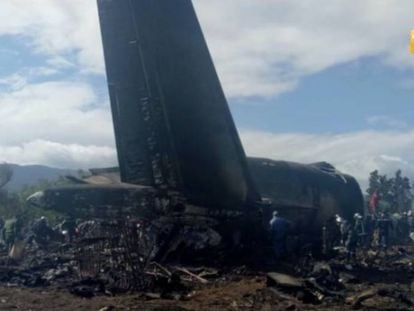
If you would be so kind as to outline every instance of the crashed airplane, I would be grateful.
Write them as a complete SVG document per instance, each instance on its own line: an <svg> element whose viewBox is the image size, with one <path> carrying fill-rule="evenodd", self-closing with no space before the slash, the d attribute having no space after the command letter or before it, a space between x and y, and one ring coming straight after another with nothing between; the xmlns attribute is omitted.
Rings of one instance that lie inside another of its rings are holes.
<svg viewBox="0 0 414 311"><path fill-rule="evenodd" d="M276 209L294 223L296 230L306 236L311 232L319 236L323 225L336 214L349 219L354 213L363 211L363 198L360 188L353 177L340 173L327 163L303 164L246 157L192 4L191 0L116 0L98 0L98 4L119 165L119 169L93 171L89 179L76 181L81 185L46 190L29 198L29 202L64 212L99 217L114 217L121 215L132 215L153 220L165 219L172 226L214 228L223 238L224 243L240 244L240 239L233 238L235 232L249 231L253 228L265 229L272 211ZM180 235L180 230L170 230Z"/></svg>

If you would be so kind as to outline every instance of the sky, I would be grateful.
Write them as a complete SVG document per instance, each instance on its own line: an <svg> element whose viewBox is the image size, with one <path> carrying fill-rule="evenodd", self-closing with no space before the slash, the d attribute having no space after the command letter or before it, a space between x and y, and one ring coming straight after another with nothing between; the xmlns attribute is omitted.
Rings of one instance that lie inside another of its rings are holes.
<svg viewBox="0 0 414 311"><path fill-rule="evenodd" d="M369 172L376 170L389 175L401 168L404 174L414 178L414 74L414 54L409 53L409 33L414 27L414 0L260 0L193 0L199 18L245 149L248 155L308 163L326 160L342 171L355 176L365 190ZM21 164L40 164L63 168L82 168L116 166L116 155L105 73L97 10L95 0L1 0L0 6L0 161Z"/></svg>

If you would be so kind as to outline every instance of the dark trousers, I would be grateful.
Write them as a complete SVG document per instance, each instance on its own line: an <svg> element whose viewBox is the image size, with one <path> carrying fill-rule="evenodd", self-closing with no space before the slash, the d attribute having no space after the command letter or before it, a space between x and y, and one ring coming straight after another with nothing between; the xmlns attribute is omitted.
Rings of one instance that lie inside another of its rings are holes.
<svg viewBox="0 0 414 311"><path fill-rule="evenodd" d="M278 259L283 258L287 253L287 237L286 236L282 237L273 239L273 247L275 258Z"/></svg>

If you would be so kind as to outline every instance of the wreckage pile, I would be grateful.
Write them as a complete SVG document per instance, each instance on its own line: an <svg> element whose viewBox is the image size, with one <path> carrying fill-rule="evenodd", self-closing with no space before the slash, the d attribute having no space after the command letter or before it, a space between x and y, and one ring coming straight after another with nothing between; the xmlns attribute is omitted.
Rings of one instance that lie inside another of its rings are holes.
<svg viewBox="0 0 414 311"><path fill-rule="evenodd" d="M19 262L11 260L5 251L0 256L0 282L3 287L58 289L82 297L94 297L98 301L102 297L134 293L135 297L145 305L165 305L170 301L177 305L191 310L194 305L199 304L208 309L224 310L230 308L236 310L252 309L287 310L312 310L316 309L335 310L355 309L376 310L414 310L414 246L394 247L387 252L359 250L356 261L347 261L345 255L341 254L329 259L315 259L311 255L282 262L253 270L247 267L186 267L174 264L161 264L150 260L155 245L151 238L150 229L142 223L131 220L127 223L91 221L85 224L82 237L67 243L49 243L46 249L35 244L26 245L25 254Z"/></svg>
<svg viewBox="0 0 414 311"><path fill-rule="evenodd" d="M218 244L222 239L215 231L206 227L192 228L183 224L178 228L164 219L152 222L137 218L123 217L122 219L104 220L92 220L80 222L74 229L60 231L62 224L53 230L42 218L38 221L42 223L41 230L35 230L40 226L35 222L31 229L21 230L28 232L13 242L10 252L4 244L0 256L0 282L9 286L25 286L29 287L60 286L70 288L72 292L89 297L99 293L115 293L131 291L140 291L159 286L159 283L171 283L177 273L184 273L193 278L197 276L183 268L176 268L174 274L152 260L158 257L164 261L170 256L176 258L182 244L190 245L197 250L202 250L207 247Z"/></svg>
<svg viewBox="0 0 414 311"><path fill-rule="evenodd" d="M81 235L76 244L76 261L78 262L79 272L81 279L93 278L98 279L107 279L111 287L120 290L138 290L148 286L145 277L144 271L153 255L155 248L154 236L151 232L152 227L147 226L146 222L135 220L136 221L128 220L126 221L92 221L86 224L84 230Z"/></svg>
<svg viewBox="0 0 414 311"><path fill-rule="evenodd" d="M317 305L321 308L350 308L354 309L365 308L395 310L414 310L414 255L414 248L411 246L406 248L396 247L387 254L380 252L360 250L357 260L351 263L341 256L328 260L322 261L308 260L294 269L294 275L281 273L267 273L267 292L270 291L286 299L286 295L294 296L299 305L308 304Z"/></svg>

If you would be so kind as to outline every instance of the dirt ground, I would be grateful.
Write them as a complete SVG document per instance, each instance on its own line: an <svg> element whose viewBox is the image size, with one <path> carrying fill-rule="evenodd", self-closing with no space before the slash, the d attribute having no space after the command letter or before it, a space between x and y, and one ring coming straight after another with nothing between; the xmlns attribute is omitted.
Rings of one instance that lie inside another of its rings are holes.
<svg viewBox="0 0 414 311"><path fill-rule="evenodd" d="M79 298L69 293L67 289L51 288L35 289L10 287L4 286L0 287L0 310L59 310L63 311L82 310L159 310L255 310L353 310L352 305L330 300L325 301L319 305L305 304L296 298L267 287L265 276L229 276L222 280L201 286L193 291L189 295L178 300L170 299L151 299L142 294L122 295L113 297L105 296L99 296L92 298ZM362 310L414 310L414 307L387 297L374 297L365 301ZM364 283L351 288L347 294L351 295L369 289L373 289L392 285L381 283L370 284ZM410 290L408 284L401 284L406 290Z"/></svg>
<svg viewBox="0 0 414 311"><path fill-rule="evenodd" d="M36 289L0 287L0 310L59 310L63 311L82 310L169 310L255 310L299 310L287 299L274 300L270 293L268 297L260 292L266 289L265 277L257 277L255 278L244 278L226 281L220 284L215 284L195 291L191 293L191 297L179 301L158 299L150 300L139 294L133 295L125 295L114 297L106 297L104 296L87 299L74 296L63 289ZM303 306L300 310L316 310L315 307L308 308ZM263 302L256 301L262 295ZM273 301L266 302L265 299Z"/></svg>

